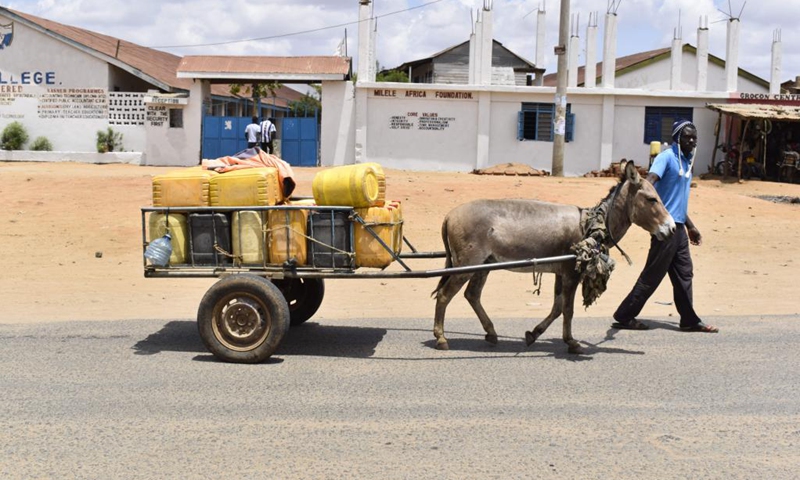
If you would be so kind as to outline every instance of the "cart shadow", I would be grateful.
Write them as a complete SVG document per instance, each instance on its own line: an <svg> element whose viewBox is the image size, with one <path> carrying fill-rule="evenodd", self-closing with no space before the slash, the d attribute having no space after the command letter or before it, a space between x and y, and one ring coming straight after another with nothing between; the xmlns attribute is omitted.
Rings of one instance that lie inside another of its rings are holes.
<svg viewBox="0 0 800 480"><path fill-rule="evenodd" d="M383 328L338 326L330 326L311 322L308 322L300 326L290 328L274 355L295 355L352 358L369 358L374 355L377 347L387 333L387 329Z"/></svg>
<svg viewBox="0 0 800 480"><path fill-rule="evenodd" d="M180 320L178 321L171 321L167 323L158 331L149 335L144 339L139 341L132 347L135 355L152 355L164 352L181 352L204 353L208 353L198 333L196 321L190 320Z"/></svg>
<svg viewBox="0 0 800 480"><path fill-rule="evenodd" d="M374 355L376 348L388 331L382 328L335 326L328 326L310 322L301 326L290 328L274 355L267 363L280 362L275 356L301 355L331 357L368 358ZM132 346L135 355L154 355L163 352L185 352L202 354L193 359L197 361L214 361L214 357L208 352L199 335L196 321L188 320L186 321L170 321L158 331L149 335Z"/></svg>

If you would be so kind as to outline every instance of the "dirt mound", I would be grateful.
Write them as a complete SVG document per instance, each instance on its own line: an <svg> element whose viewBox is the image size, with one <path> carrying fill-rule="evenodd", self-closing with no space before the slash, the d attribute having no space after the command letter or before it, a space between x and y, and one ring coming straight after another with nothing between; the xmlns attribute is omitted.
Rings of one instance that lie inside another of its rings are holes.
<svg viewBox="0 0 800 480"><path fill-rule="evenodd" d="M624 170L628 160L623 159L619 162L614 162L607 168L603 170L596 170L586 173L583 177L619 177ZM635 166L641 176L646 176L648 172L648 168L638 165Z"/></svg>
<svg viewBox="0 0 800 480"><path fill-rule="evenodd" d="M497 175L520 176L547 176L551 174L543 170L538 170L528 165L516 163L505 163L496 165L486 168L473 170L471 173L479 175Z"/></svg>

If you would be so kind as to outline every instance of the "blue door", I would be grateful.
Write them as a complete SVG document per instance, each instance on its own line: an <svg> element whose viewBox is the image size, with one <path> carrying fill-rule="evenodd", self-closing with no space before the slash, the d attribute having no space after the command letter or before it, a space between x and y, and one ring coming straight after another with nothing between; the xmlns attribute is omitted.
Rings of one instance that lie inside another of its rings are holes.
<svg viewBox="0 0 800 480"><path fill-rule="evenodd" d="M203 120L202 158L211 159L232 155L246 148L247 148L247 143L244 136L245 127L252 122L249 117L227 117L205 116Z"/></svg>
<svg viewBox="0 0 800 480"><path fill-rule="evenodd" d="M318 123L316 117L286 117L281 119L281 157L293 166L318 166Z"/></svg>

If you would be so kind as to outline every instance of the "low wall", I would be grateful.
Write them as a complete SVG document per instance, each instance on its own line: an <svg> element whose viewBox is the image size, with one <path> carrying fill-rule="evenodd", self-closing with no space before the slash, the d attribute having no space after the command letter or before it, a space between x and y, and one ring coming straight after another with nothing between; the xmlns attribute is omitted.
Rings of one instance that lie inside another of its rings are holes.
<svg viewBox="0 0 800 480"><path fill-rule="evenodd" d="M112 152L108 153L86 152L66 152L44 151L34 151L16 150L12 151L0 150L0 161L60 162L72 162L98 164L121 163L139 165L146 165L146 159L144 152Z"/></svg>

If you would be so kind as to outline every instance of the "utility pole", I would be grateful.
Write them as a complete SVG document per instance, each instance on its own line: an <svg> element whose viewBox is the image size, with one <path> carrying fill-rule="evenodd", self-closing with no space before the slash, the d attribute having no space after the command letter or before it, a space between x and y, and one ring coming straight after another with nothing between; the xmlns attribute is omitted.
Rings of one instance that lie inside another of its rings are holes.
<svg viewBox="0 0 800 480"><path fill-rule="evenodd" d="M564 156L566 121L566 112L567 100L566 95L568 76L568 66L567 45L569 34L570 0L561 0L559 26L559 43L554 49L557 56L557 85L555 98L556 114L554 126L554 139L552 163L552 176L564 177Z"/></svg>

